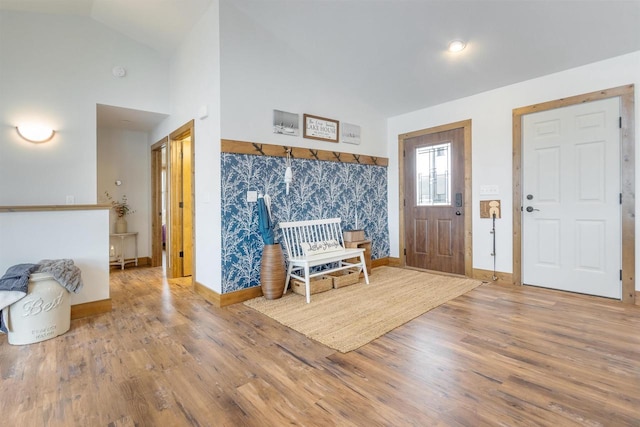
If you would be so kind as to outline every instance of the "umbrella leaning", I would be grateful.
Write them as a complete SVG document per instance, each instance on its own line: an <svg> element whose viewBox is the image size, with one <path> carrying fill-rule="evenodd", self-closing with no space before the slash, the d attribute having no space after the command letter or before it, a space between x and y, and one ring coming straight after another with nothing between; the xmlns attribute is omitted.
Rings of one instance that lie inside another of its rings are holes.
<svg viewBox="0 0 640 427"><path fill-rule="evenodd" d="M259 230L265 245L273 245L275 242L275 238L273 226L271 219L270 213L266 202L265 201L265 197L269 197L260 195L257 202L258 214L258 222Z"/></svg>

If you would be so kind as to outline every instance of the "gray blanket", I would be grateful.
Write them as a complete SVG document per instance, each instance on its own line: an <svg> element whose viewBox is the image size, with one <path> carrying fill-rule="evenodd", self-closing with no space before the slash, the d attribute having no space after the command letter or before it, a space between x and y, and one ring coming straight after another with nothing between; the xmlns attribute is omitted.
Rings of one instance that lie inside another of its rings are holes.
<svg viewBox="0 0 640 427"><path fill-rule="evenodd" d="M0 280L0 332L8 333L3 321L2 310L26 296L28 289L30 274L39 268L39 264L18 264L9 268Z"/></svg>
<svg viewBox="0 0 640 427"><path fill-rule="evenodd" d="M49 273L57 280L59 284L66 288L70 292L78 293L82 289L83 285L81 274L81 270L76 266L74 264L73 260L68 259L48 260L47 259L39 261L39 268L36 272Z"/></svg>

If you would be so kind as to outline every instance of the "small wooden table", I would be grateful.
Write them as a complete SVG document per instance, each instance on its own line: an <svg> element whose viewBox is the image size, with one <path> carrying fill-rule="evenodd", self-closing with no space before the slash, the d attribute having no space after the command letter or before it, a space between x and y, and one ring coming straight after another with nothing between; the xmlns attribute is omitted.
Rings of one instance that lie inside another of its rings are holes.
<svg viewBox="0 0 640 427"><path fill-rule="evenodd" d="M344 242L346 248L364 248L365 250L364 254L367 271L368 274L371 274L372 269L371 250L371 246L372 242L369 238L368 240L352 241L351 242L345 241Z"/></svg>
<svg viewBox="0 0 640 427"><path fill-rule="evenodd" d="M129 232L127 233L118 233L110 234L110 237L116 238L120 238L120 251L119 255L114 258L116 259L110 260L110 266L115 265L120 265L123 270L125 265L129 263L135 263L135 266L138 266L138 244L137 240L138 232ZM124 248L124 243L126 237L133 237L135 244L135 258L125 259Z"/></svg>

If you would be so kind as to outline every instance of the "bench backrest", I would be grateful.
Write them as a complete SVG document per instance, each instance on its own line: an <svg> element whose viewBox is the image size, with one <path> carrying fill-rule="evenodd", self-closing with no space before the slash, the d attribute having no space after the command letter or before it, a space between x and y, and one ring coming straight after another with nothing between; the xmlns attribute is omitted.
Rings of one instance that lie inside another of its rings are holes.
<svg viewBox="0 0 640 427"><path fill-rule="evenodd" d="M333 240L338 241L341 246L344 247L341 225L341 218L331 218L327 219L305 221L287 222L280 222L279 226L282 232L286 250L289 258L303 256L304 254L301 243L305 242L309 243L312 242L329 241Z"/></svg>

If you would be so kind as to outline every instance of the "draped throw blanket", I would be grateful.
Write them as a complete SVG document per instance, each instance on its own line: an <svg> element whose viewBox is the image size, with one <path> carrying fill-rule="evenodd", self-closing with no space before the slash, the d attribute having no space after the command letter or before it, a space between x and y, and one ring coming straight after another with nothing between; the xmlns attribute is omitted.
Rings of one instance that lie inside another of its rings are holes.
<svg viewBox="0 0 640 427"><path fill-rule="evenodd" d="M0 280L0 332L8 333L3 321L2 310L21 299L27 295L30 274L39 268L39 264L18 264L9 268Z"/></svg>
<svg viewBox="0 0 640 427"><path fill-rule="evenodd" d="M83 285L81 274L81 270L76 266L74 264L73 260L67 259L49 260L45 259L38 263L40 266L37 272L46 273L51 274L59 283L61 285L71 292L77 293L82 289Z"/></svg>

